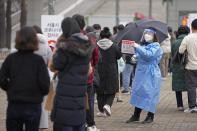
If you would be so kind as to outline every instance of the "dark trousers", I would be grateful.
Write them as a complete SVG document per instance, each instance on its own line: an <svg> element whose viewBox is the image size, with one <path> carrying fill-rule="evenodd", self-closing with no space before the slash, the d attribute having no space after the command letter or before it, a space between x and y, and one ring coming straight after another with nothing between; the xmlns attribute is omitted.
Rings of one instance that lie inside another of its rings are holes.
<svg viewBox="0 0 197 131"><path fill-rule="evenodd" d="M103 108L105 104L109 105L111 107L112 106L115 95L116 94L97 94L97 98L98 106L100 112L104 112Z"/></svg>
<svg viewBox="0 0 197 131"><path fill-rule="evenodd" d="M185 83L187 90L188 98L188 102L189 108L192 108L196 106L196 96L197 80L197 70L186 70L185 73Z"/></svg>
<svg viewBox="0 0 197 131"><path fill-rule="evenodd" d="M76 127L68 126L64 126L63 129L63 131L85 131L85 128L82 126L74 126Z"/></svg>
<svg viewBox="0 0 197 131"><path fill-rule="evenodd" d="M85 129L83 125L79 126L65 126L61 124L55 123L54 123L53 127L53 131L85 131Z"/></svg>
<svg viewBox="0 0 197 131"><path fill-rule="evenodd" d="M175 92L176 94L177 107L183 107L182 93L181 91L177 91Z"/></svg>
<svg viewBox="0 0 197 131"><path fill-rule="evenodd" d="M88 96L88 100L89 108L90 109L86 110L86 122L88 126L92 126L95 125L94 116L94 100L93 102L94 98L94 93L93 84L88 84L87 92Z"/></svg>
<svg viewBox="0 0 197 131"><path fill-rule="evenodd" d="M141 113L142 109L135 107L134 114L134 116L139 118ZM148 112L147 116L152 117L150 118L154 119L154 113L150 112Z"/></svg>
<svg viewBox="0 0 197 131"><path fill-rule="evenodd" d="M8 104L7 113L6 125L7 131L23 131L23 126L25 126L25 131L38 131L40 122L41 110L41 104L37 104L19 103L13 103L9 102Z"/></svg>

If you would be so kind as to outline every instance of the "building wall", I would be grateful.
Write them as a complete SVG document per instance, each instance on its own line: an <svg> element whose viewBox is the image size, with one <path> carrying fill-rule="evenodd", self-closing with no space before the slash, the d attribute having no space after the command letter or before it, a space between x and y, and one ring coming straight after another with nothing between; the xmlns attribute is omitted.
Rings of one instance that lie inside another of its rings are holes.
<svg viewBox="0 0 197 131"><path fill-rule="evenodd" d="M197 0L173 0L173 2L174 3L170 4L169 9L169 18L168 25L173 27L174 30L177 30L179 25L180 25L180 15L184 15L184 13L187 14L190 12L194 12L193 11L197 13Z"/></svg>

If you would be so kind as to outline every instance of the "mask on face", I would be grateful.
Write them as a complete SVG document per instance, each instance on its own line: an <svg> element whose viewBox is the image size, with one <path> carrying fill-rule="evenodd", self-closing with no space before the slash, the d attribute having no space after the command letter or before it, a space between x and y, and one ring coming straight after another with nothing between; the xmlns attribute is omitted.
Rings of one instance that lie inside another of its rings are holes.
<svg viewBox="0 0 197 131"><path fill-rule="evenodd" d="M145 34L144 37L145 41L149 43L153 42L153 37L151 35L147 34Z"/></svg>

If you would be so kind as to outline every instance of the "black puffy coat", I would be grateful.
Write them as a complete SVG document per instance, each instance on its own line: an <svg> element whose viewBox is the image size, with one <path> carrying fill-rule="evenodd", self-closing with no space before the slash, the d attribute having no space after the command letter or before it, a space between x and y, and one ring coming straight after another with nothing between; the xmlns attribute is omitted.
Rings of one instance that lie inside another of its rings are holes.
<svg viewBox="0 0 197 131"><path fill-rule="evenodd" d="M54 54L53 59L54 68L59 71L58 72L58 83L56 91L56 95L54 100L54 104L51 117L52 121L56 123L71 126L78 126L84 124L85 122L86 111L85 110L85 94L87 89L89 64L91 54L94 48L94 45L90 42L86 36L79 33L80 34L76 34L72 35L68 40L63 39L58 41L57 45L58 51Z"/></svg>
<svg viewBox="0 0 197 131"><path fill-rule="evenodd" d="M98 94L114 94L117 92L118 92L119 87L118 74L118 69L117 60L121 58L121 55L120 48L110 40L108 39L103 39L98 42L98 43L100 54L100 58L101 56L98 66L98 71L100 78L100 85L96 90Z"/></svg>

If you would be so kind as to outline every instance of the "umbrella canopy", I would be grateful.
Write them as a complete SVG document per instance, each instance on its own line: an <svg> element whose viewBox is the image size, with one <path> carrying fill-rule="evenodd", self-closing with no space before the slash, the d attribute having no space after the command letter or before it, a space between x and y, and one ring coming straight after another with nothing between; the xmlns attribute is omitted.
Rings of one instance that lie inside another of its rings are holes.
<svg viewBox="0 0 197 131"><path fill-rule="evenodd" d="M139 27L144 29L149 27L153 27L157 30L156 33L158 37L160 43L165 40L168 36L168 34L167 25L165 23L158 21L145 21L147 22L140 23L136 23Z"/></svg>
<svg viewBox="0 0 197 131"><path fill-rule="evenodd" d="M158 21L153 21L149 19L143 19L141 20L136 22L132 22L128 23L125 29L117 34L116 40L116 43L120 44L119 45L119 46L121 45L121 41L124 40L129 40L134 41L138 43L139 43L143 34L145 28L152 27L156 29L157 31L156 33L159 39L159 42L161 42L167 38L168 36L167 25L165 23Z"/></svg>

